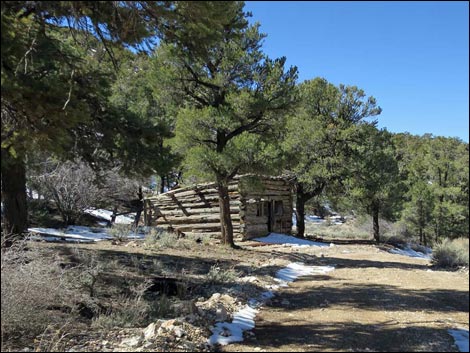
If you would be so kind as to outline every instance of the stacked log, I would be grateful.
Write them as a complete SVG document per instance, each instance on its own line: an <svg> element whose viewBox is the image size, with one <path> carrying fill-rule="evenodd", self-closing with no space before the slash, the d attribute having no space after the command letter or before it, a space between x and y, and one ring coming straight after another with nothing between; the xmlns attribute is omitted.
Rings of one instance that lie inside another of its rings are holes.
<svg viewBox="0 0 470 353"><path fill-rule="evenodd" d="M254 237L267 235L269 227L276 232L290 233L292 226L292 197L291 186L288 181L278 177L255 177L249 175L235 177L229 184L230 210L235 238L249 239ZM144 200L145 208L145 220L147 225L155 225L186 234L207 234L213 236L220 236L221 232L219 201L218 193L215 183L208 183L177 189L161 194L148 197ZM276 202L282 202L282 209L279 214L276 214ZM263 212L259 215L259 207L270 207L270 210ZM271 215L272 224L268 227L268 211Z"/></svg>
<svg viewBox="0 0 470 353"><path fill-rule="evenodd" d="M291 233L292 227L292 196L291 185L286 179L271 177L273 178L266 177L261 179L261 183L252 187L249 183L241 183L241 188L240 192L242 196L241 215L241 219L240 223L242 230L243 238L248 239L266 235L268 232L268 224L269 220L268 215L270 211L272 220L271 229L273 231L283 233ZM282 214L276 214L275 202L282 202ZM271 210L264 210L269 207ZM260 213L260 207L262 208Z"/></svg>
<svg viewBox="0 0 470 353"><path fill-rule="evenodd" d="M219 198L215 183L208 183L174 190L164 193L146 198L146 208L148 215L147 224L160 226L173 231L194 234L203 234L220 235L221 229L220 219ZM230 210L233 224L234 236L238 236L239 232L240 212L239 214L240 196L238 189L238 181L234 180L229 184Z"/></svg>

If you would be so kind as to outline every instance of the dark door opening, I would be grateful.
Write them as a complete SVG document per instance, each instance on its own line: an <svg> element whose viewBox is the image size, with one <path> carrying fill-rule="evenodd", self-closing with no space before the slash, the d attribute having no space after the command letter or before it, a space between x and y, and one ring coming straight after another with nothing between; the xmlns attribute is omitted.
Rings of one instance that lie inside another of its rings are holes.
<svg viewBox="0 0 470 353"><path fill-rule="evenodd" d="M267 225L268 231L269 233L273 232L274 217L273 210L273 203L274 202L270 201L265 202L265 203L267 218Z"/></svg>

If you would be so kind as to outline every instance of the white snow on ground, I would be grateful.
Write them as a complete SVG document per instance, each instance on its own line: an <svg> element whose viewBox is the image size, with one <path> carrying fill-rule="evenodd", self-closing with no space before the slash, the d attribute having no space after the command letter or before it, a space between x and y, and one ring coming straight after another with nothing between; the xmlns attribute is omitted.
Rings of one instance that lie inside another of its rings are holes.
<svg viewBox="0 0 470 353"><path fill-rule="evenodd" d="M455 343L459 349L460 352L469 352L469 331L464 329L449 329L448 332L451 336L453 336Z"/></svg>
<svg viewBox="0 0 470 353"><path fill-rule="evenodd" d="M396 248L389 250L390 253L402 255L411 257L420 258L426 260L430 260L432 256L432 251L430 248L426 248L426 253L420 252L414 250L408 245L403 249Z"/></svg>
<svg viewBox="0 0 470 353"><path fill-rule="evenodd" d="M293 281L297 279L297 277L311 275L319 275L324 274L335 269L331 266L306 266L301 263L291 263L285 268L277 271L275 280L279 282L281 286L287 286L287 283Z"/></svg>
<svg viewBox="0 0 470 353"><path fill-rule="evenodd" d="M271 244L278 244L294 246L312 246L327 247L330 245L325 243L310 241L311 240L302 239L287 235L283 234L274 233L270 233L267 237L255 238L251 240Z"/></svg>
<svg viewBox="0 0 470 353"><path fill-rule="evenodd" d="M326 222L326 220L319 217L320 216L312 215L305 215L305 221L308 222L318 223L322 223Z"/></svg>
<svg viewBox="0 0 470 353"><path fill-rule="evenodd" d="M220 344L225 345L234 342L239 342L243 341L243 331L250 330L255 327L255 318L259 308L268 300L275 296L274 291L283 286L287 286L287 283L294 281L297 277L314 274L324 274L334 269L332 266L307 266L301 263L290 263L287 267L276 272L275 279L281 285L272 285L268 286L269 290L264 292L256 299L253 298L248 300L248 304L243 308L233 315L233 319L231 323L225 322L220 322L211 328L213 335L207 340L210 345Z"/></svg>
<svg viewBox="0 0 470 353"><path fill-rule="evenodd" d="M305 222L308 223L317 224L321 224L327 222L327 220L318 216L314 215L305 215L304 218ZM341 216L333 216L329 217L332 224L339 225L343 224ZM297 226L297 221L295 212L293 212L292 219L293 226Z"/></svg>
<svg viewBox="0 0 470 353"><path fill-rule="evenodd" d="M243 331L249 330L254 328L255 326L254 318L259 311L247 304L245 307L234 314L233 318L232 323L224 322L218 322L211 330L213 334L208 341L210 345L220 344L222 345L226 345L230 343L243 341Z"/></svg>
<svg viewBox="0 0 470 353"><path fill-rule="evenodd" d="M28 228L29 232L41 235L45 235L45 237L38 238L48 241L53 241L60 240L63 238L67 241L74 241L93 242L105 240L114 239L112 235L108 234L108 228L94 228L82 226L68 226L65 230L61 230L53 228ZM128 237L130 239L143 239L146 235L142 233L135 233L130 230Z"/></svg>
<svg viewBox="0 0 470 353"><path fill-rule="evenodd" d="M111 219L113 212L108 210L102 209L86 209L84 212L88 214L92 215L98 218L104 219L108 221L111 221ZM130 224L134 222L134 218L132 213L128 215L120 215L116 217L115 222L117 224Z"/></svg>

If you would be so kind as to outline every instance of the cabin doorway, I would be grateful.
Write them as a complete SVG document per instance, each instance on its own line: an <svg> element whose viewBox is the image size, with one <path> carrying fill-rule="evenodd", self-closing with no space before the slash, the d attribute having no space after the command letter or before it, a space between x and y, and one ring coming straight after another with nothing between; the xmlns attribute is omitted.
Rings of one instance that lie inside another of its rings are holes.
<svg viewBox="0 0 470 353"><path fill-rule="evenodd" d="M278 233L282 232L282 217L284 212L283 203L281 200L273 200L269 201L264 202L265 215L267 215L267 228L268 232L278 232Z"/></svg>
<svg viewBox="0 0 470 353"><path fill-rule="evenodd" d="M266 201L264 206L266 211L265 213L267 216L267 229L269 233L274 232L273 227L274 221L273 223L274 218L273 211L273 201Z"/></svg>
<svg viewBox="0 0 470 353"><path fill-rule="evenodd" d="M265 222L266 226L266 231L269 233L273 232L282 233L282 217L284 212L283 203L281 200L270 200L268 201L263 201L259 202L256 215L258 217L264 217Z"/></svg>

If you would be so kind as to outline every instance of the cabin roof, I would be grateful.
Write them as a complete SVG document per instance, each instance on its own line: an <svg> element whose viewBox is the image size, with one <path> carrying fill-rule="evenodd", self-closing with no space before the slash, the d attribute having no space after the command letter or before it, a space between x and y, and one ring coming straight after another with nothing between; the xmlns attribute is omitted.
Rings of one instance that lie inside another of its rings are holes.
<svg viewBox="0 0 470 353"><path fill-rule="evenodd" d="M198 183L181 187L162 193L157 195L160 196L166 195L170 196L174 194L186 191L195 190L202 190L209 187L215 186L216 182L207 182L205 183ZM288 181L288 178L285 176L269 176L265 175L247 174L240 175L236 175L231 181L237 182L244 177L257 177L263 180L283 180Z"/></svg>

